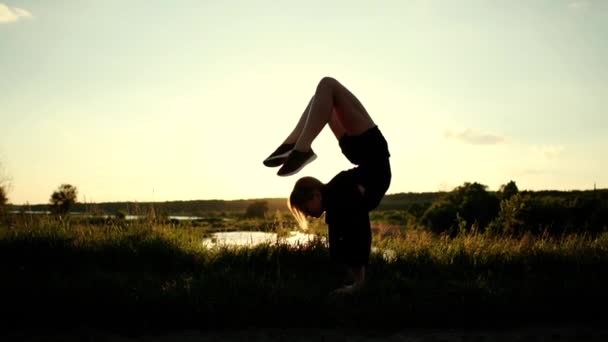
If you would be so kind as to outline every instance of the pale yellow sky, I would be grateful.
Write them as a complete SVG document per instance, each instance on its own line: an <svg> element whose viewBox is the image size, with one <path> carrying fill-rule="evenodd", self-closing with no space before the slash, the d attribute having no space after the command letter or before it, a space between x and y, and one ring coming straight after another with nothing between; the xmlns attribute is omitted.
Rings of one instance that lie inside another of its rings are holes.
<svg viewBox="0 0 608 342"><path fill-rule="evenodd" d="M608 71L604 61L608 59L608 44L603 34L608 28L608 3L600 1L547 1L525 2L497 1L390 1L372 4L366 1L294 2L251 1L236 4L194 1L52 2L0 0L0 161L12 184L8 199L14 203L45 203L60 183L69 183L79 188L79 200L92 202L286 197L297 177L311 175L328 182L340 170L352 167L342 155L329 129L324 130L312 146L319 157L296 176L281 178L261 162L292 130L320 78L329 75L338 79L358 96L388 139L394 178L388 193L448 190L467 181L477 181L494 189L513 179L521 189L589 189L608 185L606 149Z"/></svg>

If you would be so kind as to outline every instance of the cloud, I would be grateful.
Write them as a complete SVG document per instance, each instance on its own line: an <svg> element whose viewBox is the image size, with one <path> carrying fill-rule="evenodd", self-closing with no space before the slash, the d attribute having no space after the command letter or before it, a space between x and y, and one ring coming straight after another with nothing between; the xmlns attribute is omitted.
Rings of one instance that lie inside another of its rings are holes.
<svg viewBox="0 0 608 342"><path fill-rule="evenodd" d="M31 13L24 9L14 7L10 7L0 2L0 24L13 23L23 19L29 19L33 17Z"/></svg>
<svg viewBox="0 0 608 342"><path fill-rule="evenodd" d="M538 155L546 160L555 160L559 158L562 154L564 150L564 147L559 145L543 145L541 146L537 146L533 148L536 154L538 154Z"/></svg>
<svg viewBox="0 0 608 342"><path fill-rule="evenodd" d="M579 1L573 1L568 4L568 8L572 9L573 10L581 10L585 9L589 7L589 2L587 1L581 0Z"/></svg>
<svg viewBox="0 0 608 342"><path fill-rule="evenodd" d="M505 141L504 137L488 133L477 132L469 128L459 132L453 132L448 130L444 132L444 137L447 139L451 139L459 141L463 143L474 145L494 145L499 144Z"/></svg>

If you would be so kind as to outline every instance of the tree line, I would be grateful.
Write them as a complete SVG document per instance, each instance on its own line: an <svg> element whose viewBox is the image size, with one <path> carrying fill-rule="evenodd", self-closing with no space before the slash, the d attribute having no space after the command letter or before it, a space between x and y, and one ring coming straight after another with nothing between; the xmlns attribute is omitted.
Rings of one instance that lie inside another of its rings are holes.
<svg viewBox="0 0 608 342"><path fill-rule="evenodd" d="M520 191L513 180L501 186L498 191L489 191L486 185L475 182L471 183L467 182L448 192L404 193L386 195L378 207L378 211L395 211L399 213L396 217L408 217L408 224L432 230L433 232L454 234L465 231L486 231L504 234L521 234L527 232L538 234L561 234L575 232L599 233L608 229L608 190L578 191ZM62 184L50 196L49 203L27 206L7 206L8 199L5 186L0 186L0 213L5 212L7 207L13 211L33 210L38 211L49 211L54 214L65 215L71 211L100 213L114 215L139 214L132 211L140 208L153 207L156 212L171 215L206 216L221 215L230 212L241 212L246 217L264 217L268 212L287 211L286 198L249 199L227 201L223 200L175 201L165 202L140 202L78 203L77 198L78 190L74 185Z"/></svg>
<svg viewBox="0 0 608 342"><path fill-rule="evenodd" d="M597 233L605 231L608 227L608 190L578 191L561 192L557 191L519 191L515 182L512 181L502 186L498 192L490 192L485 185L477 183L465 183L435 200L417 220L420 224L436 232L447 232L455 234L461 231L487 231L504 234L517 235L526 233L558 235L568 233Z"/></svg>

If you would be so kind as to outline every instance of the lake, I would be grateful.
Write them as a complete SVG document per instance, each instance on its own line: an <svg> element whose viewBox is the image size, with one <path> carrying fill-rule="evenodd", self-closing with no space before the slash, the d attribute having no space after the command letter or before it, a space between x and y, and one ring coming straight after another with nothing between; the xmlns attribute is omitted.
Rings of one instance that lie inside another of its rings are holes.
<svg viewBox="0 0 608 342"><path fill-rule="evenodd" d="M183 221L194 220L200 220L209 219L208 217L190 216L181 216L178 215L174 216L167 216L168 219ZM8 213L15 214L40 215L49 215L52 213L49 211L11 211ZM94 217L96 216L87 213L81 212L70 212L70 216L85 216ZM125 218L127 220L135 220L143 218L146 218L146 216L138 215L126 215ZM117 215L109 215L105 214L104 215L100 215L97 217L109 218L113 218ZM233 221L233 218L221 218L222 221Z"/></svg>
<svg viewBox="0 0 608 342"><path fill-rule="evenodd" d="M317 236L313 234L309 234L296 231L289 232L287 236L278 237L276 233L270 232L246 231L235 231L231 232L220 232L214 233L208 238L203 239L203 245L206 247L211 247L220 245L243 246L253 246L266 243L274 244L278 242L288 244L293 246L306 244L314 240Z"/></svg>
<svg viewBox="0 0 608 342"><path fill-rule="evenodd" d="M246 231L235 231L231 232L220 232L214 233L208 238L203 239L202 244L204 247L227 246L253 246L266 243L272 244L279 243L287 244L293 246L304 245L320 238L322 242L326 242L325 238L313 234L309 234L297 231L292 231L286 236L278 237L276 233L268 232ZM372 253L380 253L385 260L390 261L396 259L396 251L389 249L382 249L375 247L371 248Z"/></svg>

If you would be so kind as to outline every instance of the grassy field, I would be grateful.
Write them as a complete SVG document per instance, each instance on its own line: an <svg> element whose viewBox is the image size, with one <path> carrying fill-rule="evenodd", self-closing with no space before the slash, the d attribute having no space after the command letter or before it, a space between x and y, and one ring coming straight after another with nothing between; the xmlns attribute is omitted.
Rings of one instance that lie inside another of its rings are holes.
<svg viewBox="0 0 608 342"><path fill-rule="evenodd" d="M558 237L523 235L516 238L470 233L452 238L383 223L374 225L374 247L391 251L389 259L378 252L372 255L368 286L358 295L343 297L328 294L342 282L343 271L330 261L327 248L320 239L306 246L272 245L268 244L247 248L226 247L207 249L201 245L202 237L211 231L209 227L155 223L150 221L128 222L109 221L105 224L76 221L68 222L25 215L5 221L0 227L0 314L6 327L73 327L155 330L196 329L204 330L276 327L305 328L359 328L380 329L497 327L542 324L602 324L608 317L605 309L608 303L608 233L592 236L578 234ZM275 219L272 223L257 221L264 228L287 229ZM311 230L324 234L323 226L316 222ZM255 221L232 224L256 227Z"/></svg>

